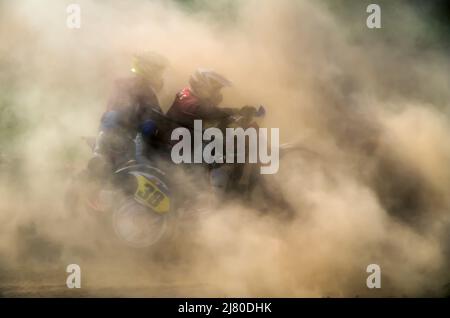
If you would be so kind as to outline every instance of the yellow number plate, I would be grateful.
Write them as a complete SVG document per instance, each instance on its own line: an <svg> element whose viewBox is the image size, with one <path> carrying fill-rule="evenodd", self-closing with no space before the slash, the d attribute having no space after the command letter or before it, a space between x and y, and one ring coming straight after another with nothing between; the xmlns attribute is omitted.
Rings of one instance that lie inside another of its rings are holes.
<svg viewBox="0 0 450 318"><path fill-rule="evenodd" d="M152 209L156 212L161 214L169 212L170 208L170 201L169 197L164 194L155 183L141 175L136 176L138 184L137 189L135 195L136 200Z"/></svg>

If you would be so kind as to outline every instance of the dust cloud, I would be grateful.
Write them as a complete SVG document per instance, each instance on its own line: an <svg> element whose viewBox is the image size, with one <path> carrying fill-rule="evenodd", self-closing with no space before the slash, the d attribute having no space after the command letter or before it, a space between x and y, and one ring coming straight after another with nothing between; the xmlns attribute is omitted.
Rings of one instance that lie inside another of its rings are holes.
<svg viewBox="0 0 450 318"><path fill-rule="evenodd" d="M450 135L450 65L448 46L436 46L428 18L412 5L382 1L383 29L371 30L366 27L366 1L186 1L77 1L81 8L81 29L66 28L68 1L26 1L0 1L0 294L6 296L261 296L314 297L443 296L448 290L449 247ZM205 214L177 239L153 250L138 250L122 245L95 216L68 213L63 197L70 176L83 168L91 153L79 137L94 135L114 79L128 74L131 55L143 50L153 50L165 55L170 62L160 100L166 111L178 90L185 86L191 72L199 66L213 68L233 81L233 87L225 90L224 106L265 105L268 114L260 126L280 128L281 142L299 142L307 151L292 152L281 159L280 172L273 177L296 210L295 220L285 222L229 201L220 210ZM72 262L81 265L83 281L81 290L67 290L65 267ZM366 266L375 263L382 267L382 289L366 288Z"/></svg>

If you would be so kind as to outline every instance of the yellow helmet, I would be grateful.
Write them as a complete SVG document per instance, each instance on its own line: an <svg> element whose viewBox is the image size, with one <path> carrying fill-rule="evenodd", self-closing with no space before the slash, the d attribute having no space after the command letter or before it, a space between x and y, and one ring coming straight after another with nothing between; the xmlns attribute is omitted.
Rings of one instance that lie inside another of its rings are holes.
<svg viewBox="0 0 450 318"><path fill-rule="evenodd" d="M133 61L131 71L135 74L144 78L149 81L154 83L158 83L162 81L162 76L164 71L168 65L168 60L160 54L153 52L144 52L133 56Z"/></svg>

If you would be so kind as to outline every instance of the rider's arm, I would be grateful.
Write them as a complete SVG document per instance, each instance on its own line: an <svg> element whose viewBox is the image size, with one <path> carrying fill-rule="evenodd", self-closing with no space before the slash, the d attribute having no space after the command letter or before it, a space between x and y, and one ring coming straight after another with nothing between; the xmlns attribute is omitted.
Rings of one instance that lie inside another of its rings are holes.
<svg viewBox="0 0 450 318"><path fill-rule="evenodd" d="M240 109L236 108L214 107L212 107L204 106L203 105L198 107L196 112L197 114L200 118L213 120L216 119L222 119L236 114L239 113Z"/></svg>

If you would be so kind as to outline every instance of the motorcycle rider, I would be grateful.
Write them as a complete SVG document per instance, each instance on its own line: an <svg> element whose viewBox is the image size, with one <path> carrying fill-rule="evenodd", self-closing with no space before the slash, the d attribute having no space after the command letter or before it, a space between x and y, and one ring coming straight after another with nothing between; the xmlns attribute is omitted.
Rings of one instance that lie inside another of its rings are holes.
<svg viewBox="0 0 450 318"><path fill-rule="evenodd" d="M226 119L229 116L240 115L244 117L261 117L265 115L265 108L261 105L258 110L252 106L245 106L241 108L227 108L218 106L221 102L223 98L221 92L222 88L231 86L231 82L223 76L210 69L197 69L190 78L189 83L189 87L184 88L176 94L175 100L166 114L169 118L180 125L193 129L193 121L199 119L205 121ZM289 217L294 215L294 210L284 198L282 194L262 178L258 178L250 164L231 163L231 164L208 165L209 179L209 185L219 198L230 195L232 197L236 194L247 193L244 200L250 201L251 192L254 188L257 182L261 187L262 195L275 206L280 208L284 211L285 215ZM244 190L249 188L249 192ZM223 129L227 127L219 127ZM233 185L233 189L229 188Z"/></svg>
<svg viewBox="0 0 450 318"><path fill-rule="evenodd" d="M181 91L177 93L174 101L167 113L168 118L180 125L188 128L193 129L195 120L211 121L212 120L221 120L233 115L239 114L244 115L248 113L256 113L255 107L249 106L245 106L242 108L232 108L218 107L223 98L221 90L226 87L230 87L232 83L222 75L210 69L198 68L189 79L189 87L185 87ZM210 179L210 185L219 192L223 192L229 182L231 167L228 165L213 166L208 167L211 169L209 175Z"/></svg>
<svg viewBox="0 0 450 318"><path fill-rule="evenodd" d="M189 87L185 87L181 91L177 93L174 101L167 113L168 117L175 122L183 126L189 127L193 127L193 121L197 119L208 120L222 119L235 114L254 110L254 107L249 106L245 106L241 109L233 108L218 107L223 98L221 91L224 87L229 87L233 84L223 76L210 69L198 68L189 79Z"/></svg>
<svg viewBox="0 0 450 318"><path fill-rule="evenodd" d="M155 118L155 114L162 114L157 94L163 87L163 75L168 63L164 57L154 52L145 52L134 56L131 71L133 76L119 79L115 83L114 93L110 96L106 110L101 119L100 127L93 150L94 154L88 164L88 168L94 175L103 176L113 169L130 160L135 159L142 160L143 149L142 144L143 140L157 139L158 129ZM134 140L137 136L137 147L136 149Z"/></svg>

